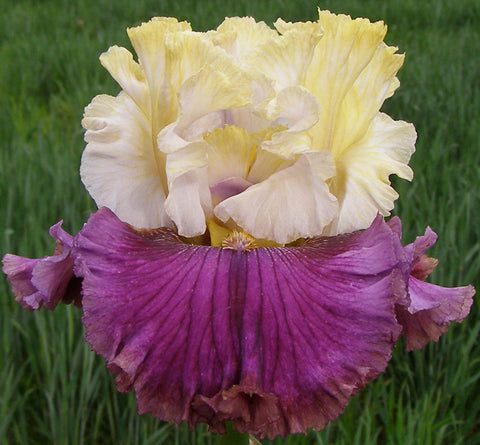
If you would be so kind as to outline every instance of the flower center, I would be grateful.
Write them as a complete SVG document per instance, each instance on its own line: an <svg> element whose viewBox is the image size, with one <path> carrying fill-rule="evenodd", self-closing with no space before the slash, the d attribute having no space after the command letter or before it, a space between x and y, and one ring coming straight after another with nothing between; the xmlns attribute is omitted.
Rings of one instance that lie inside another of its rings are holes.
<svg viewBox="0 0 480 445"><path fill-rule="evenodd" d="M216 205L220 202L230 197L241 193L253 184L253 183L243 178L239 177L229 177L222 180L210 187L212 198L213 204Z"/></svg>
<svg viewBox="0 0 480 445"><path fill-rule="evenodd" d="M256 243L254 238L244 232L234 231L229 234L227 238L222 241L222 248L240 251L243 252L247 252L257 247Z"/></svg>

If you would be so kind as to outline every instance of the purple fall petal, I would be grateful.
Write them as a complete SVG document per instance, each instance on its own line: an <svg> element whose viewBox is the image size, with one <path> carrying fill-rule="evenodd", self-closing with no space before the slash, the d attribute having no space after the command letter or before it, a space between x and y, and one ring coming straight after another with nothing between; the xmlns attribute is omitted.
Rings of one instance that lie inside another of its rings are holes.
<svg viewBox="0 0 480 445"><path fill-rule="evenodd" d="M404 248L407 259L408 271L408 301L399 301L396 308L397 317L399 322L402 326L405 337L407 350L421 349L430 341L438 341L439 337L448 330L451 321L461 322L469 313L475 291L474 286L447 288L423 282L438 264L438 260L425 255L425 251L436 243L437 235L428 226L425 234L416 238L414 242ZM392 231L401 237L401 226L399 218L393 218L388 224Z"/></svg>
<svg viewBox="0 0 480 445"><path fill-rule="evenodd" d="M409 280L409 292L412 303L408 309L401 306L396 307L398 320L402 326L406 341L406 346L409 351L422 348L430 341L438 341L439 337L448 330L451 321L461 322L469 313L475 291L472 286L449 288L434 285L417 279L412 276Z"/></svg>
<svg viewBox="0 0 480 445"><path fill-rule="evenodd" d="M395 299L393 289L400 247L398 238L379 217L368 230L338 237L316 239L296 248L259 248L246 252L184 244L170 230L138 231L122 223L107 209L100 209L76 237L74 249L76 274L83 277L83 308L87 342L106 359L120 391L136 390L139 413L150 412L156 417L175 422L187 421L191 426L206 421L216 432L224 432L224 420L232 420L236 429L262 437L304 432L309 428L320 429L342 412L350 397L385 369L400 330L394 314Z"/></svg>
<svg viewBox="0 0 480 445"><path fill-rule="evenodd" d="M9 254L5 255L2 261L3 265L3 271L6 275L17 301L26 309L31 311L36 310L43 306L52 311L62 299L66 303L74 302L78 307L80 303L80 289L79 280L73 277L73 259L70 254L73 241L73 237L61 229L62 220L50 228L50 234L56 241L56 247L53 255L38 259L31 259Z"/></svg>

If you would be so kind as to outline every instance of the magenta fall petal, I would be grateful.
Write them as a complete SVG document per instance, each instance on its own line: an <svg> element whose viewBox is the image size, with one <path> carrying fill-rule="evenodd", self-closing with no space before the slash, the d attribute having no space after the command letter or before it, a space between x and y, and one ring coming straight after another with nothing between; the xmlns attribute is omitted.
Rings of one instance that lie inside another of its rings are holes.
<svg viewBox="0 0 480 445"><path fill-rule="evenodd" d="M31 259L9 254L3 258L3 271L6 275L17 301L26 309L31 311L36 310L43 306L52 311L61 300L65 303L73 302L80 307L80 281L73 276L73 266L74 262L71 253L73 237L61 229L62 220L50 228L50 235L57 241L54 254L40 259Z"/></svg>
<svg viewBox="0 0 480 445"><path fill-rule="evenodd" d="M400 330L394 314L393 273L398 263L399 239L379 217L368 230L338 237L320 238L294 248L261 248L246 252L184 244L170 230L138 231L124 224L110 210L102 209L92 216L76 238L74 250L76 273L83 277L83 306L87 340L107 361L120 391L136 390L139 413L149 412L167 421L207 422L215 431L224 432L224 420L232 420L236 429L264 438L322 428L341 413L351 396L385 369Z"/></svg>
<svg viewBox="0 0 480 445"><path fill-rule="evenodd" d="M396 309L398 321L402 326L408 351L422 348L430 341L438 341L439 337L448 330L451 321L461 322L468 314L475 294L474 286L447 288L428 283L424 281L437 265L439 261L425 255L425 251L436 243L437 235L428 227L424 235L417 237L415 241L405 247L409 269L408 288L409 304L401 302ZM393 218L389 224L390 228L400 237L402 232L399 218Z"/></svg>

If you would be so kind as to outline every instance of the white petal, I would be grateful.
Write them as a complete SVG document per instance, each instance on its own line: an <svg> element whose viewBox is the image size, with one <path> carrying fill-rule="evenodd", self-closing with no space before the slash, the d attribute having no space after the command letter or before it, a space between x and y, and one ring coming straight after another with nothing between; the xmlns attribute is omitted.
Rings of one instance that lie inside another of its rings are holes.
<svg viewBox="0 0 480 445"><path fill-rule="evenodd" d="M220 203L214 210L216 217L225 222L230 218L248 233L257 238L272 240L281 244L288 243L302 237L311 237L321 234L324 228L335 216L337 209L337 203L335 197L329 193L325 180L333 175L334 171L333 160L330 154L325 152L302 154L293 165L272 175L266 180L249 188L245 191Z"/></svg>
<svg viewBox="0 0 480 445"><path fill-rule="evenodd" d="M86 130L85 138L87 146L83 154L80 171L82 180L90 194L99 207L105 206L109 208L122 220L140 228L154 228L162 226L171 226L171 222L164 210L165 195L163 185L166 181L162 160L156 158L156 148L152 142L150 122L137 106L131 97L122 92L117 98L105 95L97 96L86 109L82 124Z"/></svg>

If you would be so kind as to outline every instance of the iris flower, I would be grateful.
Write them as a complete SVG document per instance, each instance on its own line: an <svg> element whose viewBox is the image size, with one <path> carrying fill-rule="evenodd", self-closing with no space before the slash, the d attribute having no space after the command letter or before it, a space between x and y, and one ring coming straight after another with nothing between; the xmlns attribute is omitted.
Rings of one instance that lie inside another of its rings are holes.
<svg viewBox="0 0 480 445"><path fill-rule="evenodd" d="M193 32L188 23L159 17L127 31L138 60L127 49L113 46L99 60L123 89L118 96L99 95L86 107L83 123L87 145L81 161L80 177L99 208L76 236L70 236L57 223L50 232L58 245L53 255L36 260L6 254L3 267L17 300L28 310L53 309L61 301L82 306L87 343L105 359L120 392L135 390L139 411L172 422L207 423L214 432L225 433L225 422L230 421L236 430L262 438L321 429L342 413L351 396L385 370L398 337L403 333L409 351L423 346L446 331L451 321L460 321L468 314L475 291L471 286L448 289L424 282L437 263L424 253L437 239L430 229L405 248L401 243L401 223L397 217L385 222L398 196L388 180L392 174L411 181L413 174L408 164L417 136L412 124L394 120L379 109L400 85L396 75L405 57L383 42L386 25L319 10L319 21L302 23L275 22L275 30L250 18L227 18L216 30L205 33Z"/></svg>

